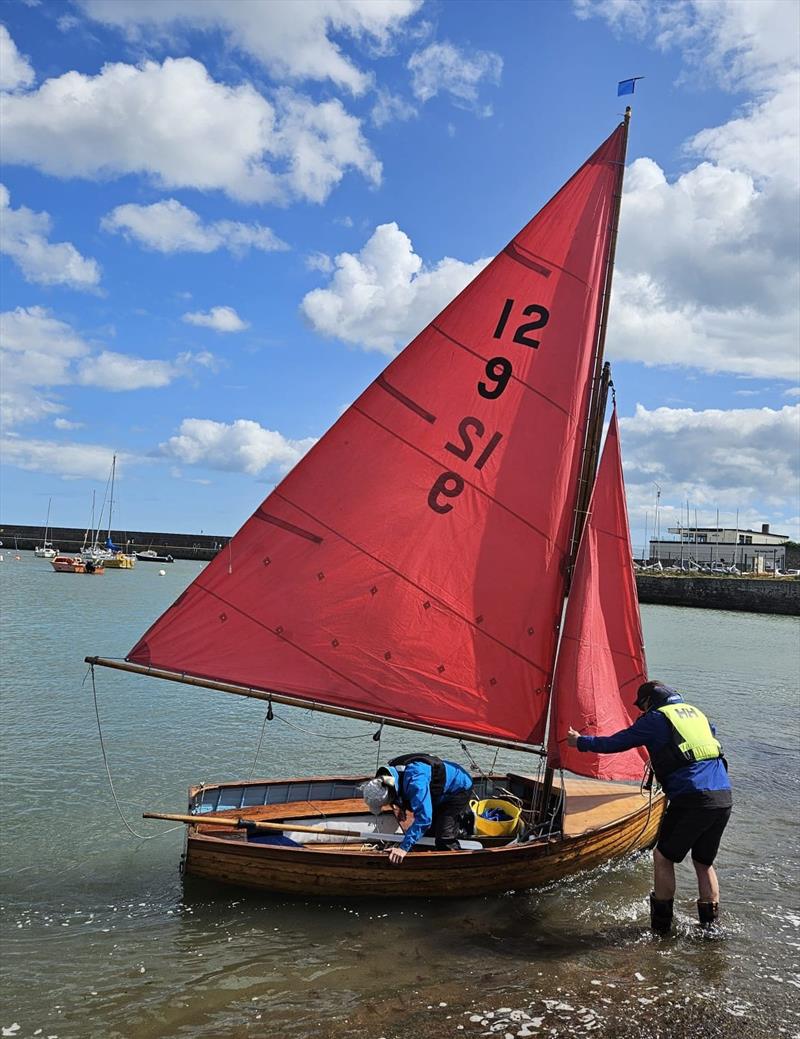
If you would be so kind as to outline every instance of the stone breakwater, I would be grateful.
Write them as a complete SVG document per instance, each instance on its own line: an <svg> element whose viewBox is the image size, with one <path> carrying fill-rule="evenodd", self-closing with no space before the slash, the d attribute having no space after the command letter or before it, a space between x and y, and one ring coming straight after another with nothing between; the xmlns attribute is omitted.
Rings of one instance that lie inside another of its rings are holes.
<svg viewBox="0 0 800 1039"><path fill-rule="evenodd" d="M800 615L800 579L796 578L712 576L675 576L659 574L636 574L637 588L640 602L664 605L687 606L699 608L791 615Z"/></svg>
<svg viewBox="0 0 800 1039"><path fill-rule="evenodd" d="M191 534L151 531L124 531L111 530L111 537L115 545L127 552L138 552L151 549L162 555L170 555L175 559L189 559L209 561L229 542L230 537L226 535ZM43 528L39 526L4 524L0 529L0 540L3 544L2 552L16 549L31 550L42 543ZM85 531L79 528L53 527L49 533L49 539L58 550L67 554L79 551L84 541ZM98 539L101 544L105 543L107 531L100 531Z"/></svg>

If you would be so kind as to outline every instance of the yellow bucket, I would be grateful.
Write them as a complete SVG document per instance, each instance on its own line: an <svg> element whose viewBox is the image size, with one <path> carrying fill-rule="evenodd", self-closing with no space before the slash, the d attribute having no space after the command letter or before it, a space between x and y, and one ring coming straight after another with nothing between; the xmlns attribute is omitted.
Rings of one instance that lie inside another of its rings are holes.
<svg viewBox="0 0 800 1039"><path fill-rule="evenodd" d="M519 824L521 808L510 801L490 798L479 801L471 801L469 806L474 814L474 825L475 835L489 837L512 836L516 831ZM491 809L500 809L510 818L502 820L493 820L485 818L483 813Z"/></svg>

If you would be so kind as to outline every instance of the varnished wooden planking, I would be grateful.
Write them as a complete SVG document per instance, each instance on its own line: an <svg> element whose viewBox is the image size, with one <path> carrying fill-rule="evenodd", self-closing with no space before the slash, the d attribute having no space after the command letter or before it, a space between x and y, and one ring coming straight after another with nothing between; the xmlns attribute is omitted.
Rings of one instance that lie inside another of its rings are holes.
<svg viewBox="0 0 800 1039"><path fill-rule="evenodd" d="M186 873L219 881L294 895L333 897L460 897L490 894L542 885L655 844L664 804L660 796L634 813L593 832L551 840L464 853L454 852L412 853L398 868L389 864L387 853L328 847L297 849L245 843L200 834L192 827L187 838Z"/></svg>

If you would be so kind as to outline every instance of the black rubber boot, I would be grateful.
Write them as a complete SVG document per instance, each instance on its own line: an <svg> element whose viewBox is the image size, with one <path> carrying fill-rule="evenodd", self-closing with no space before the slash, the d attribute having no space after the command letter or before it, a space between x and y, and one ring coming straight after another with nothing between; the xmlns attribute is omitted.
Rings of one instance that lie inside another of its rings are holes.
<svg viewBox="0 0 800 1039"><path fill-rule="evenodd" d="M673 917L673 899L663 900L656 899L654 893L650 893L650 902L651 929L655 932L661 935L666 935L670 933Z"/></svg>
<svg viewBox="0 0 800 1039"><path fill-rule="evenodd" d="M702 927L707 928L718 922L719 906L718 902L708 901L697 899L697 907L699 920Z"/></svg>

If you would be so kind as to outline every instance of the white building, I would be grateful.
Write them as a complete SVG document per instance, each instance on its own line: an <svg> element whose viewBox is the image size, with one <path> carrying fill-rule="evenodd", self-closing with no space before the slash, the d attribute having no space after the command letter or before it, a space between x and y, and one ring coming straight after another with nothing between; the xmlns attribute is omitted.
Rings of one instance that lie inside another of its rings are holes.
<svg viewBox="0 0 800 1039"><path fill-rule="evenodd" d="M650 539L650 561L660 561L664 566L691 562L702 564L720 563L724 565L735 565L740 570L761 572L785 568L785 546L789 536L770 533L769 524L762 524L761 531L718 527L677 527L668 529L668 533L677 536L671 539Z"/></svg>

